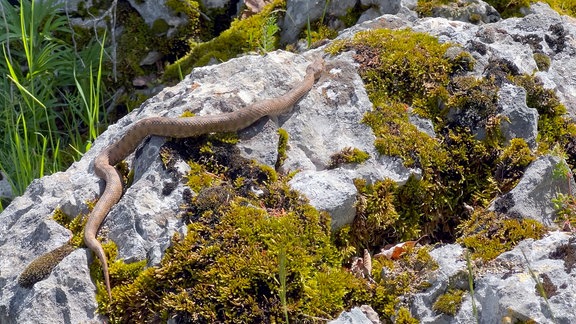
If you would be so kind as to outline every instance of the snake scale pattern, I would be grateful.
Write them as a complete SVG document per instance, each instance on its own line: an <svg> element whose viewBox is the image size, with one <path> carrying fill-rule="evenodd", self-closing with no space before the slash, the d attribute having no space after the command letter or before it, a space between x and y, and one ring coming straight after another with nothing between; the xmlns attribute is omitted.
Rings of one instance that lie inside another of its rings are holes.
<svg viewBox="0 0 576 324"><path fill-rule="evenodd" d="M84 241L87 247L91 249L99 259L102 265L105 283L108 294L111 299L111 289L107 259L100 242L95 238L102 223L110 210L119 200L122 194L122 184L121 179L114 165L120 162L133 152L143 139L150 135L178 138L183 138L218 132L230 132L240 130L249 126L262 117L279 115L286 112L302 97L311 89L314 83L319 77L324 67L324 59L318 58L307 67L305 79L282 96L257 102L246 107L232 112L214 115L180 118L154 117L141 119L132 125L128 130L118 141L104 149L94 160L95 174L106 182L105 190L91 212L85 227Z"/></svg>

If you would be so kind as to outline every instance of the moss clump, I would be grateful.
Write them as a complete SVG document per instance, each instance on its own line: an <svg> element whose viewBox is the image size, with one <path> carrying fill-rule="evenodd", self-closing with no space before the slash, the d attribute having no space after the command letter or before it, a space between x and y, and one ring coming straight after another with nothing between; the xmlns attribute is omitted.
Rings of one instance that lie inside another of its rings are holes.
<svg viewBox="0 0 576 324"><path fill-rule="evenodd" d="M551 61L549 56L543 53L534 53L533 56L539 70L542 71L548 71L549 67L550 67Z"/></svg>
<svg viewBox="0 0 576 324"><path fill-rule="evenodd" d="M230 28L224 31L218 36L207 42L192 44L191 50L188 54L166 68L164 76L164 80L173 80L178 79L181 71L184 75L189 73L194 67L207 65L213 59L220 61L226 61L242 53L252 51L256 51L260 45L259 43L263 36L263 28L266 24L268 18L274 11L285 8L285 1L281 0L276 0L265 6L259 13L242 20L236 20L232 22Z"/></svg>
<svg viewBox="0 0 576 324"><path fill-rule="evenodd" d="M349 163L359 164L364 162L370 158L370 155L366 152L357 148L347 147L339 152L334 154L330 157L330 163L328 167L330 169L336 168L344 164L351 164Z"/></svg>
<svg viewBox="0 0 576 324"><path fill-rule="evenodd" d="M64 244L64 245L49 252L32 261L21 274L18 279L18 284L25 288L30 288L37 282L46 279L54 268L67 256L74 251L78 247L68 244Z"/></svg>
<svg viewBox="0 0 576 324"><path fill-rule="evenodd" d="M458 289L450 289L444 294L439 296L434 303L432 308L436 311L447 315L454 316L460 308L465 291Z"/></svg>
<svg viewBox="0 0 576 324"><path fill-rule="evenodd" d="M110 241L101 244L103 248L108 261L109 273L112 289L114 291L118 285L125 284L134 281L137 276L143 271L146 266L146 260L139 261L130 263L126 263L122 260L117 259L118 253L118 247L114 242ZM99 305L99 311L104 312L100 308L110 302L104 282L103 273L99 258L95 258L89 267L91 276L96 284L97 291L96 298Z"/></svg>
<svg viewBox="0 0 576 324"><path fill-rule="evenodd" d="M525 141L520 138L515 138L510 141L509 146L504 149L498 159L496 173L496 179L499 183L499 187L502 192L507 192L515 186L523 174L526 168L535 158L535 156L530 149Z"/></svg>
<svg viewBox="0 0 576 324"><path fill-rule="evenodd" d="M52 218L58 223L66 228L71 231L73 236L69 240L68 244L75 247L83 247L84 243L83 241L84 231L84 227L88 219L85 215L81 214L76 217L71 218L67 215L59 208L54 211ZM90 206L90 211L92 208Z"/></svg>
<svg viewBox="0 0 576 324"><path fill-rule="evenodd" d="M456 2L453 0L418 0L417 5L415 9L418 14L422 17L428 17L432 16L433 10L434 8L451 3L452 2Z"/></svg>
<svg viewBox="0 0 576 324"><path fill-rule="evenodd" d="M458 228L461 235L457 241L472 250L472 257L481 259L487 261L492 260L502 253L510 250L522 240L530 238L535 239L540 239L546 232L546 227L534 220L530 219L519 219L510 218L495 212L481 210L474 212L471 218L461 223Z"/></svg>
<svg viewBox="0 0 576 324"><path fill-rule="evenodd" d="M414 320L410 315L406 308L408 305L401 301L400 296L406 295L420 291L426 280L426 273L435 270L438 266L430 256L428 248L413 248L406 253L399 259L394 261L381 257L372 260L372 276L375 284L369 285L365 292L355 291L350 295L355 304L369 304L381 317L384 321L393 322L393 318L401 318L408 323L412 323Z"/></svg>
<svg viewBox="0 0 576 324"><path fill-rule="evenodd" d="M194 181L194 189L198 194L185 193L184 220L189 223L186 237L175 236L159 267L144 269L138 265L126 270L125 280L115 275L112 301L101 295L99 311L109 316L112 322L137 321L161 321L171 318L185 322L261 322L278 321L284 318L284 306L290 318L301 323L310 320L301 314L326 317L336 316L342 309L351 307L350 294L364 294L366 284L342 268L343 256L332 242L328 215L316 211L297 193L289 189L286 176L279 179L273 169L262 167L239 156L238 151L233 145L206 136L168 142L165 146L168 151L194 161L196 178L201 179L208 177L209 181ZM287 276L285 289L279 283L281 253L285 253L284 272ZM287 297L285 304L280 301L283 294ZM211 143L209 152L202 148ZM114 251L110 251L110 260L114 259Z"/></svg>
<svg viewBox="0 0 576 324"><path fill-rule="evenodd" d="M405 307L401 307L394 318L394 323L397 324L417 324L421 322L411 316L409 309Z"/></svg>
<svg viewBox="0 0 576 324"><path fill-rule="evenodd" d="M289 147L288 144L289 136L288 132L284 129L280 128L278 131L279 139L278 137L277 153L278 151L277 159L275 165L275 170L279 170L282 166L287 157L287 151Z"/></svg>

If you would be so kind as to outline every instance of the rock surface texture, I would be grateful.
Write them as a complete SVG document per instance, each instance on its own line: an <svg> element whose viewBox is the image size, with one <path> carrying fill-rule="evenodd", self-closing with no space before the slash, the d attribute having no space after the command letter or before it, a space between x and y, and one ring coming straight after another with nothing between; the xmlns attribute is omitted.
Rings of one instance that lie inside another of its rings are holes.
<svg viewBox="0 0 576 324"><path fill-rule="evenodd" d="M323 52L321 48L301 55L278 51L262 56L246 56L217 65L196 69L176 86L165 89L103 133L84 157L67 170L35 181L0 214L0 323L97 323L105 320L96 314L95 287L88 268L93 256L86 249L76 250L65 258L48 277L29 289L18 286L17 277L32 260L66 242L72 234L52 219L55 208L60 208L70 216L87 211L86 202L98 196L103 189L103 182L94 175L92 163L95 156L127 130L134 121L151 116L179 117L187 110L198 115L214 114L239 109L256 101L281 95L302 79L307 65ZM389 178L402 185L412 174L419 176L421 170L405 168L399 159L378 155L374 147L374 134L360 119L372 108L350 52L328 58L323 75L290 113L274 118L264 118L239 133L239 149L243 156L273 167L276 161L280 127L290 135L287 156L282 171L300 170L289 183L308 197L314 206L331 214L334 228L350 223L354 219L357 191L352 179L361 178L369 182ZM436 314L431 304L453 284L467 290L468 278L464 249L456 244L438 247L431 253L441 267L431 274L431 287L413 297L412 315L426 323L498 323L507 319L525 321L575 323L576 292L575 279L576 242L569 233L553 232L543 239L526 241L495 259L493 271L476 274L474 297L479 316L473 315L471 298L467 294L459 311L453 316ZM543 4L534 4L526 17L500 20L482 1L471 1L485 24L477 25L454 16L419 19L414 11L415 1L361 1L382 16L343 31L338 38L347 38L361 30L380 28L400 29L409 28L436 36L443 42L453 42L470 52L476 61L474 76L483 76L491 59L507 59L519 72L538 75L549 89L554 89L569 111L576 103L576 81L573 76L576 57L576 24L572 18L561 16ZM147 260L150 266L158 264L174 233L186 233L186 228L179 216L184 186L181 180L187 171L187 163L179 162L178 174L168 173L163 167L159 152L165 138L151 137L129 158L134 170L133 183L107 217L101 229L119 248L119 257L128 261ZM532 163L515 189L495 202L493 208L522 217L536 218L547 225L553 225L554 217L550 201L557 189L565 193L567 182L553 182L552 169L560 159L545 155ZM536 150L537 112L526 104L526 93L511 86L504 86L498 96L498 107L510 121L502 130L507 139L521 137ZM283 40L289 42L309 16L322 15L322 5L309 1L289 1L287 12L294 20L292 30L284 21ZM331 155L347 147L359 148L371 157L361 164L328 169ZM342 315L335 323L370 323L366 310L356 309ZM344 14L356 1L330 1L330 14ZM539 71L533 53L544 53L552 59L548 70ZM422 131L434 137L430 121L415 117L413 121ZM547 287L547 300L540 296L533 274Z"/></svg>

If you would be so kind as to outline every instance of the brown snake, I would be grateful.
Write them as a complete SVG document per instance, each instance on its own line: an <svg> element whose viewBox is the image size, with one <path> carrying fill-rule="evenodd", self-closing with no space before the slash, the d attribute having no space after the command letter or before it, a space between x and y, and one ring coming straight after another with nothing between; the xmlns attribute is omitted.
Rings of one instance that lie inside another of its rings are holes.
<svg viewBox="0 0 576 324"><path fill-rule="evenodd" d="M324 60L319 58L307 67L304 80L280 97L263 100L236 111L214 115L180 118L154 117L141 119L131 126L128 130L118 141L104 149L94 160L95 174L106 182L105 190L91 212L85 227L84 240L86 246L92 250L101 262L107 291L111 300L111 289L106 255L96 236L100 226L110 210L119 200L122 194L122 182L114 166L132 153L143 139L150 135L178 138L191 137L209 133L236 131L247 127L262 117L279 115L284 113L312 88L314 83L319 77L324 67Z"/></svg>

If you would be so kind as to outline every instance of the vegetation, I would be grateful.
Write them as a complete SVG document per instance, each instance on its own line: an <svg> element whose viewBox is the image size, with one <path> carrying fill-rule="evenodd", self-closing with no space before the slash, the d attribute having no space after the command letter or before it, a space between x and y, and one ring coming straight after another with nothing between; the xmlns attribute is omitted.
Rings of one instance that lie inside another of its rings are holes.
<svg viewBox="0 0 576 324"><path fill-rule="evenodd" d="M495 8L503 18L507 18L517 16L521 16L520 9L528 7L535 1L527 0L517 0L513 1L507 0L487 0L486 3L487 3ZM433 8L444 5L455 4L459 2L455 0L418 0L418 4L416 10L421 16L431 16ZM544 0L541 2L544 2L551 6L551 8L564 15L576 16L576 1L572 0L562 1L564 0Z"/></svg>
<svg viewBox="0 0 576 324"><path fill-rule="evenodd" d="M454 316L460 308L465 291L457 289L452 289L444 294L438 297L433 305L433 309L438 312L449 315Z"/></svg>
<svg viewBox="0 0 576 324"><path fill-rule="evenodd" d="M53 0L37 1L22 0L20 10L12 6L5 0L0 0L0 4L3 8L2 23L8 31L0 36L3 58L0 62L0 104L3 108L0 112L1 132L0 137L0 167L9 177L16 195L20 195L32 180L64 168L90 148L90 144L99 133L100 122L101 88L103 53L103 47L93 40L81 51L63 41L72 36L66 17L57 14L58 5Z"/></svg>

